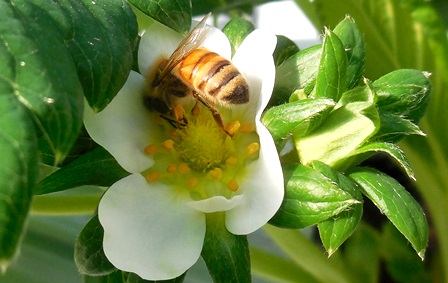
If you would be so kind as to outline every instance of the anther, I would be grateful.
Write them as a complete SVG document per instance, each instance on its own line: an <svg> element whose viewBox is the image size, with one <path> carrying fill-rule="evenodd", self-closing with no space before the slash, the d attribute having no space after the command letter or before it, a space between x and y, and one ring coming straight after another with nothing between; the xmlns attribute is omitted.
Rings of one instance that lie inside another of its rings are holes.
<svg viewBox="0 0 448 283"><path fill-rule="evenodd" d="M228 189L233 192L237 191L238 189L238 183L234 180L230 180L227 184Z"/></svg>
<svg viewBox="0 0 448 283"><path fill-rule="evenodd" d="M189 188L193 188L197 185L198 181L197 178L193 177L189 179L187 183L187 184Z"/></svg>
<svg viewBox="0 0 448 283"><path fill-rule="evenodd" d="M186 174L190 172L191 170L191 168L187 165L189 164L183 163L180 164L178 169L181 174Z"/></svg>
<svg viewBox="0 0 448 283"><path fill-rule="evenodd" d="M168 173L169 173L173 174L177 172L178 168L177 168L176 164L172 163L168 165L166 169Z"/></svg>
<svg viewBox="0 0 448 283"><path fill-rule="evenodd" d="M210 176L216 180L218 180L222 177L223 171L219 168L215 168L209 172Z"/></svg>
<svg viewBox="0 0 448 283"><path fill-rule="evenodd" d="M249 144L246 149L246 153L249 155L252 155L259 151L260 147L259 143L258 142L254 142L250 144Z"/></svg>
<svg viewBox="0 0 448 283"><path fill-rule="evenodd" d="M241 124L240 131L242 133L249 133L255 131L255 126L252 124L243 124L242 126Z"/></svg>
<svg viewBox="0 0 448 283"><path fill-rule="evenodd" d="M153 171L149 173L145 176L146 181L149 182L154 182L158 181L160 177L160 173L156 171Z"/></svg>
<svg viewBox="0 0 448 283"><path fill-rule="evenodd" d="M229 123L225 126L225 130L228 131L226 132L233 136L239 129L241 125L239 121L233 121Z"/></svg>
<svg viewBox="0 0 448 283"><path fill-rule="evenodd" d="M235 157L232 156L226 159L226 164L229 165L236 165L238 161L239 160Z"/></svg>
<svg viewBox="0 0 448 283"><path fill-rule="evenodd" d="M161 144L162 147L168 150L173 150L174 148L174 141L172 139L168 139L164 141Z"/></svg>
<svg viewBox="0 0 448 283"><path fill-rule="evenodd" d="M158 151L158 146L153 144L149 145L144 148L145 153L149 155L155 155Z"/></svg>

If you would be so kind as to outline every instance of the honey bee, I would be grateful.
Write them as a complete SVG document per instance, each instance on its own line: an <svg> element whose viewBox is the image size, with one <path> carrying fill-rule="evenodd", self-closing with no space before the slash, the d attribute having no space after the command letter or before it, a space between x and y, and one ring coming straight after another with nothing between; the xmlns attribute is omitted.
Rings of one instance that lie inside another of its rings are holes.
<svg viewBox="0 0 448 283"><path fill-rule="evenodd" d="M218 54L200 46L207 36L206 23L209 13L201 21L182 41L170 57L160 61L154 73L147 75L147 86L144 92L144 104L149 108L160 113L166 119L179 127L189 123L185 116L185 111L179 101L182 98L191 96L196 99L196 103L192 110L193 114L198 108L198 100L209 109L219 127L232 138L233 134L226 130L220 113L216 105L229 106L248 103L249 99L249 85L243 76L231 62Z"/></svg>

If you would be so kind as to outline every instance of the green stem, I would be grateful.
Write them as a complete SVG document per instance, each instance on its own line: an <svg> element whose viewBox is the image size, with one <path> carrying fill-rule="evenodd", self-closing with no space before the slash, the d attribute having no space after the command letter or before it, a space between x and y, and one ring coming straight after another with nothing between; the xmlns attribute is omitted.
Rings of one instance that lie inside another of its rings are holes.
<svg viewBox="0 0 448 283"><path fill-rule="evenodd" d="M36 214L57 216L72 215L90 215L95 213L96 209L101 198L100 194L95 195L87 195L65 196L61 196L39 195L34 197L33 202L31 208L31 213Z"/></svg>
<svg viewBox="0 0 448 283"><path fill-rule="evenodd" d="M267 225L263 227L267 233L286 254L302 269L309 273L314 278L316 282L329 283L350 283L351 281L346 274L324 255L323 251L314 244L299 231L295 230L280 229L272 226Z"/></svg>
<svg viewBox="0 0 448 283"><path fill-rule="evenodd" d="M315 283L320 283L305 270L299 267L292 261L282 257L269 253L264 250L252 246L250 247L251 259L251 267L254 274L258 276L271 282L275 282L294 283L300 281L300 282Z"/></svg>

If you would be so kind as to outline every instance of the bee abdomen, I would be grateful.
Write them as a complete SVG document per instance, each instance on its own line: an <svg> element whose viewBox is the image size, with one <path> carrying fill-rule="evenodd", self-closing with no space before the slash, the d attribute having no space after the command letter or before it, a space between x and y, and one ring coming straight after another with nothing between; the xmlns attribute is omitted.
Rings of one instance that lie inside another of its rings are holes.
<svg viewBox="0 0 448 283"><path fill-rule="evenodd" d="M197 49L190 54L185 59L179 69L179 73L183 80L190 82L194 88L203 92L211 100L217 100L222 104L243 104L249 102L249 88L247 82L238 70L230 61L215 53L204 49Z"/></svg>

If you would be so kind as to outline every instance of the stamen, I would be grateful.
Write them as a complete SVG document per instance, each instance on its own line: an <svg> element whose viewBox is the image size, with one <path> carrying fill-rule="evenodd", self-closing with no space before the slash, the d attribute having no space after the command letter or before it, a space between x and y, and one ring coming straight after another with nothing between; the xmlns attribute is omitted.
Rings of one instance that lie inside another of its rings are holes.
<svg viewBox="0 0 448 283"><path fill-rule="evenodd" d="M178 168L180 173L182 174L186 174L190 172L191 170L192 169L188 166L189 165L185 163L181 163L179 166L179 168Z"/></svg>
<svg viewBox="0 0 448 283"><path fill-rule="evenodd" d="M249 155L252 155L259 151L260 147L259 143L258 142L254 142L250 144L249 144L246 149L246 153Z"/></svg>
<svg viewBox="0 0 448 283"><path fill-rule="evenodd" d="M229 123L225 126L226 131L231 135L234 135L239 129L241 125L239 121L233 121Z"/></svg>
<svg viewBox="0 0 448 283"><path fill-rule="evenodd" d="M230 180L227 184L228 189L232 191L233 192L237 191L239 186L238 187L238 183L234 180Z"/></svg>
<svg viewBox="0 0 448 283"><path fill-rule="evenodd" d="M232 156L226 159L226 164L229 165L236 165L238 161L239 160L235 157Z"/></svg>
<svg viewBox="0 0 448 283"><path fill-rule="evenodd" d="M187 185L188 183L188 187L190 188L194 188L197 184L198 182L197 178L193 177L189 179Z"/></svg>
<svg viewBox="0 0 448 283"><path fill-rule="evenodd" d="M178 169L175 163L172 163L168 165L166 169L168 173L169 173L173 174L177 172Z"/></svg>
<svg viewBox="0 0 448 283"><path fill-rule="evenodd" d="M160 177L160 173L156 171L153 171L149 173L145 176L146 181L149 182L154 182L158 181Z"/></svg>
<svg viewBox="0 0 448 283"><path fill-rule="evenodd" d="M174 148L174 141L172 139L168 139L164 141L161 144L162 147L168 150L173 150Z"/></svg>
<svg viewBox="0 0 448 283"><path fill-rule="evenodd" d="M158 151L158 146L153 144L149 145L144 148L145 153L149 155L155 155Z"/></svg>
<svg viewBox="0 0 448 283"><path fill-rule="evenodd" d="M252 124L243 124L242 126L241 124L240 131L242 133L249 133L255 131L255 126Z"/></svg>
<svg viewBox="0 0 448 283"><path fill-rule="evenodd" d="M223 171L219 168L215 168L209 172L210 176L216 180L218 180L222 177L223 173Z"/></svg>

